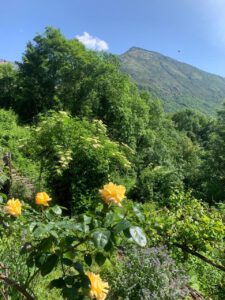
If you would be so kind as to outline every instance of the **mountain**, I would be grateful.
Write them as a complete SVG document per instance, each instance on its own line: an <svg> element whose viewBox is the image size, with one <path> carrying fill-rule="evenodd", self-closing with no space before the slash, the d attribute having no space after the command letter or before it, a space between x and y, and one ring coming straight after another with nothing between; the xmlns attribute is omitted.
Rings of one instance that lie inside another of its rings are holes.
<svg viewBox="0 0 225 300"><path fill-rule="evenodd" d="M133 47L120 56L121 62L121 70L130 75L134 82L136 82L140 88L148 91L155 96L163 100L166 111L173 111L185 108L192 108L197 109L204 113L211 114L215 114L216 110L221 107L221 104L225 98L225 78L220 76L208 73L190 65L183 63L159 53L135 47Z"/></svg>
<svg viewBox="0 0 225 300"><path fill-rule="evenodd" d="M0 64L6 63L7 61L3 59L0 59Z"/></svg>

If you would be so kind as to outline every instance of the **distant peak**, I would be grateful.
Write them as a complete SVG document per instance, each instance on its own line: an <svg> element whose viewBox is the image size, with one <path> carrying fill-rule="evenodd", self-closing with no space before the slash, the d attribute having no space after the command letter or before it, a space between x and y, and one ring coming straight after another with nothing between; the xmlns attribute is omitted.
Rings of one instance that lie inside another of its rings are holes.
<svg viewBox="0 0 225 300"><path fill-rule="evenodd" d="M7 63L7 61L3 59L0 59L0 64L5 63Z"/></svg>
<svg viewBox="0 0 225 300"><path fill-rule="evenodd" d="M134 46L130 48L130 50L129 48L127 52L135 51L139 50L140 51L148 51L144 49L139 47Z"/></svg>
<svg viewBox="0 0 225 300"><path fill-rule="evenodd" d="M124 54L128 53L143 52L151 53L157 55L162 55L163 57L163 55L157 52L148 50L140 47L132 46L134 47L129 48Z"/></svg>

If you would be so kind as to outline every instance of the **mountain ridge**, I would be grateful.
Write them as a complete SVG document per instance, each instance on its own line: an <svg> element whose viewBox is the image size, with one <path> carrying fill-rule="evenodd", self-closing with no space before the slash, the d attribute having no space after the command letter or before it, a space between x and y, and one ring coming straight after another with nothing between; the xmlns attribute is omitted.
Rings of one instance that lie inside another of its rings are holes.
<svg viewBox="0 0 225 300"><path fill-rule="evenodd" d="M128 50L121 54L119 55L122 56L127 53L134 50L138 50L146 52L155 54L161 56L162 56L176 62L178 62L187 66L191 66L193 68L197 70L208 74L211 75L215 76L220 77L223 79L225 79L225 76L224 76L214 73L204 70L199 67L197 67L189 63L182 61L179 60L169 56L156 51L150 50L135 46L133 46L128 49Z"/></svg>
<svg viewBox="0 0 225 300"><path fill-rule="evenodd" d="M221 104L225 98L225 78L219 75L213 74L186 63L164 55L157 52L144 49L137 47L132 47L127 51L119 56L121 63L121 70L129 75L131 78L140 88L148 91L156 97L162 99L166 110L169 111L175 111L184 108L190 108L197 109L208 114L215 114L216 110L221 107Z"/></svg>

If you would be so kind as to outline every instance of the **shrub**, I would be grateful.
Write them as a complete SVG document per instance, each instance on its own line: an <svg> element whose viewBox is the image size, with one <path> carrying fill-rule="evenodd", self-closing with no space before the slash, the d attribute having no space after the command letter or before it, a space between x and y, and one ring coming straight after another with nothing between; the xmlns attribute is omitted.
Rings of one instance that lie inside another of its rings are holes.
<svg viewBox="0 0 225 300"><path fill-rule="evenodd" d="M34 130L32 138L29 142L29 147L28 151L32 151L33 158L38 160L41 156L41 169L47 176L48 185L53 192L54 198L60 204L68 208L72 211L81 212L87 210L96 205L97 201L89 200L105 182L109 181L120 182L122 177L126 174L126 178L123 182L129 187L128 182L132 175L130 171L130 163L126 157L125 152L119 144L109 139L106 132L106 128L102 122L97 120L91 122L70 117L66 112L61 112L57 113L51 112L49 116L41 118L39 125Z"/></svg>
<svg viewBox="0 0 225 300"><path fill-rule="evenodd" d="M108 275L110 284L112 287L108 299L118 299L137 300L141 299L162 300L172 300L179 299L187 294L187 291L185 287L187 280L182 271L177 268L174 261L173 261L165 247L139 249L133 246L129 251L125 251L125 255L120 262L120 267L113 268Z"/></svg>

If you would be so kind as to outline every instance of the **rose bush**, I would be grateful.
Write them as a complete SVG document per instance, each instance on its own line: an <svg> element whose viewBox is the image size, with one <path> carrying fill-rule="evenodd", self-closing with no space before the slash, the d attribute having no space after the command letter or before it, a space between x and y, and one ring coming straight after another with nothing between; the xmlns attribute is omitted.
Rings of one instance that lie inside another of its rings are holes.
<svg viewBox="0 0 225 300"><path fill-rule="evenodd" d="M63 208L56 205L49 206L50 196L45 192L37 193L34 203L25 203L17 199L8 200L5 205L3 198L2 203L1 217L7 229L2 228L1 233L4 236L9 234L18 227L20 232L17 238L22 240L22 246L19 254L24 257L28 270L28 277L22 282L15 282L14 278L9 278L2 268L0 275L0 279L15 289L17 294L21 294L27 299L36 299L32 289L32 282L39 276L44 277L58 269L60 276L51 280L49 287L59 289L64 299L91 299L104 300L110 288L108 284L100 276L101 268L107 260L109 262L112 256L124 240L128 238L128 242L133 242L141 246L146 246L147 240L142 230L138 226L138 219L133 217L135 210L130 202L122 201L125 197L125 187L111 183L104 186L99 192L102 199L98 204L93 211L72 217L63 216ZM41 205L44 209L38 210L37 205Z"/></svg>

